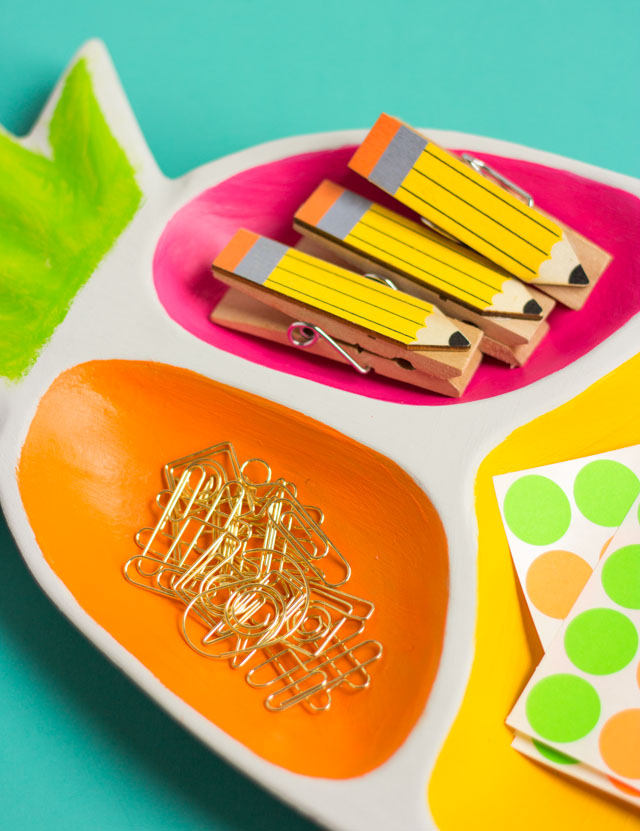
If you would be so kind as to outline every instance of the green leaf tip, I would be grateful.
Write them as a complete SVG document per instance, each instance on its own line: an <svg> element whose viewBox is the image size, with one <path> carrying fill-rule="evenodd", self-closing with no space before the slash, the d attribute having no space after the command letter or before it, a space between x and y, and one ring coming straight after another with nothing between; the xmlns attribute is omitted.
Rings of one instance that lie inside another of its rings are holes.
<svg viewBox="0 0 640 831"><path fill-rule="evenodd" d="M55 329L64 319L77 292L85 284L137 211L142 197L131 163L110 130L97 100L87 60L81 57L67 75L49 126L50 158L28 149L7 135L0 134L0 375L15 381L24 376Z"/></svg>

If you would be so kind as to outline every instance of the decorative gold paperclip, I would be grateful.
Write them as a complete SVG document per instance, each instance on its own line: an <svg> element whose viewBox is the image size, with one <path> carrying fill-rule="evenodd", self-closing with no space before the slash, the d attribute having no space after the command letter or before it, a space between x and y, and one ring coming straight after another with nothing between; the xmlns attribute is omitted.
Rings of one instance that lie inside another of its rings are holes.
<svg viewBox="0 0 640 831"><path fill-rule="evenodd" d="M205 657L228 660L232 668L247 667L246 680L250 686L267 691L265 706L272 711L283 711L299 703L312 712L325 712L332 704L331 694L337 687L358 691L370 686L369 666L382 656L382 644L373 640L358 640L375 609L374 604L340 589L352 575L350 565L321 529L325 517L319 508L299 503L296 486L282 478L273 479L270 466L256 457L240 464L231 442L224 442L164 465L165 488L155 496L160 516L154 528L142 528L134 537L141 551L124 565L124 576L132 584L172 599L182 605L181 629L188 646Z"/></svg>

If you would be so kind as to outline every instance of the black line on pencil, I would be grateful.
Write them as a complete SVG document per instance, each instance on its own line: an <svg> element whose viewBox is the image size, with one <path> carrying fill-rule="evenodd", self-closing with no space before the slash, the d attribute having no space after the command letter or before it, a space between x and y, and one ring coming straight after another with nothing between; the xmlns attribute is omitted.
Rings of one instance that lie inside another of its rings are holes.
<svg viewBox="0 0 640 831"><path fill-rule="evenodd" d="M366 250L363 246L373 246L370 242L364 241L363 245L356 245L353 241L339 238L325 232L314 226L303 223L298 220L294 224L297 230L302 226L326 240L360 257L365 256L372 265L395 269L399 274L419 286L416 276L402 270L401 266L395 266L389 262L389 257L383 259L372 251ZM453 295L444 288L425 281L424 285L431 290L442 299L452 301L481 314L491 313L496 314L503 314L492 309L490 305L480 310L477 304L459 295ZM501 316L519 316L517 312L508 312ZM465 290L460 290L466 295L474 297L472 293Z"/></svg>
<svg viewBox="0 0 640 831"><path fill-rule="evenodd" d="M428 310L424 310L424 305L428 301L422 301L404 293L399 297L397 293L388 294L394 290L389 287L384 287L379 284L360 275L354 274L357 279L350 278L348 270L345 274L316 264L316 263L293 255L296 253L293 249L289 249L288 253L292 259L308 266L325 272L333 276L347 281L353 284L370 290L388 299L392 299L410 306L426 314ZM363 284L362 280L368 281Z"/></svg>
<svg viewBox="0 0 640 831"><path fill-rule="evenodd" d="M342 313L339 317L344 320L343 313L347 313L359 318L372 326L380 327L403 337L411 337L415 340L415 336L410 335L405 332L384 325L351 311L348 312L341 307L323 300L322 303ZM312 301L318 301L318 298L299 290L288 286L270 277L271 282L288 290L307 298Z"/></svg>
<svg viewBox="0 0 640 831"><path fill-rule="evenodd" d="M507 199L501 195L494 192L485 184L477 181L474 177L465 171L459 169L450 163L434 154L427 149L431 145L427 145L423 152L448 167L452 170L480 187L491 195L508 205L525 217L537 224L542 228L557 237L557 233L542 222L529 214L521 207L512 203Z"/></svg>
<svg viewBox="0 0 640 831"><path fill-rule="evenodd" d="M375 210L382 207L373 203L369 211L378 216L388 219L398 225L420 236L424 234L427 239L432 240L434 236L438 245L448 250L458 254L481 265L495 269L502 269L505 277L510 276L501 266L487 260L487 258L477 252L464 243L450 239L423 223L419 224L414 220L409 219L392 211L386 213L382 210Z"/></svg>
<svg viewBox="0 0 640 831"><path fill-rule="evenodd" d="M446 267L451 269L491 289L495 292L502 293L502 287L491 284L455 266L443 261L431 254L380 229L361 220L361 224L379 233L397 243L413 250L420 254L441 264ZM408 260L404 260L396 255L390 255L427 274L431 273ZM454 283L450 283L437 275L430 274L440 280L441 279L451 285L455 285ZM349 235L361 239L354 234L352 230ZM466 292L472 296L476 296L470 292ZM378 249L384 251L383 247ZM462 292L467 290L460 289Z"/></svg>
<svg viewBox="0 0 640 831"><path fill-rule="evenodd" d="M455 284L429 272L417 266L413 266L429 277L434 279L428 283L436 290L446 292L446 288L435 284L442 284L456 288L461 293L470 298L474 298L482 303L487 303L491 306L491 299L484 298L474 294L472 292L462 289ZM350 237L360 241L364 246L368 246L384 253L385 249L359 237L351 233ZM394 255L387 256L406 264L412 265L410 262ZM447 292L454 299L459 300L460 296Z"/></svg>
<svg viewBox="0 0 640 831"><path fill-rule="evenodd" d="M482 215L536 250L548 257L549 252L542 249L503 223L493 217L456 193L443 185L439 182L421 171L414 168L413 171L423 177L437 186Z"/></svg>
<svg viewBox="0 0 640 831"><path fill-rule="evenodd" d="M418 321L385 307L360 298L356 298L347 292L341 290L327 285L312 278L290 270L279 264L277 268L302 280L305 280L322 287L336 292L341 295L345 296L388 314L392 314L402 320L407 321L415 325L424 326L431 312L423 312L424 317L424 321ZM271 276L268 278L279 285L284 285L276 280ZM320 298L315 298L319 302L327 302ZM342 310L347 313L351 313L348 309ZM401 298L397 298L399 302L403 302ZM395 299L390 296L389 299Z"/></svg>
<svg viewBox="0 0 640 831"><path fill-rule="evenodd" d="M457 225L463 228L473 235L521 266L533 274L537 274L536 270L531 268L491 242L475 232L437 207L404 186L400 186L400 189L404 190L429 207L446 217Z"/></svg>

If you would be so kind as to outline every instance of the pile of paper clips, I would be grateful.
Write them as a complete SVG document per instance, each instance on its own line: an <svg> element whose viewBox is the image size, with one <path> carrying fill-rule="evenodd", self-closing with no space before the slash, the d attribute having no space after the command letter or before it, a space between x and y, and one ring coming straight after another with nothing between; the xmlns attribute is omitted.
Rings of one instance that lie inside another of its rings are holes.
<svg viewBox="0 0 640 831"><path fill-rule="evenodd" d="M227 660L232 668L245 668L247 684L266 691L265 706L279 712L300 703L313 712L327 711L331 705L331 692L338 687L355 692L370 686L369 665L381 658L383 646L375 640L358 640L374 610L374 604L340 590L350 577L351 567L322 531L323 515L320 509L299 503L295 484L273 477L268 463L252 458L240 465L231 442L225 442L169 463L163 468L167 487L155 497L161 514L155 528L143 528L134 537L142 552L126 562L124 573L129 582L177 601L182 606L181 629L188 646L206 657Z"/></svg>

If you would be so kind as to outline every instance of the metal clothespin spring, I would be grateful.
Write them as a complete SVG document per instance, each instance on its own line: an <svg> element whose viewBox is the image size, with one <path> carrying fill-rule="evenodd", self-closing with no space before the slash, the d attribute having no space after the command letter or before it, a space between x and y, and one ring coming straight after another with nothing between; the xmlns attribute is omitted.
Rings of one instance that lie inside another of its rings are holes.
<svg viewBox="0 0 640 831"><path fill-rule="evenodd" d="M462 153L461 158L477 172L484 176L493 178L506 190L511 191L524 200L529 207L534 207L534 199L529 193L501 174L496 170L485 162L467 153ZM439 226L424 217L420 217L421 222L427 227L434 231L459 244L465 245L453 235Z"/></svg>
<svg viewBox="0 0 640 831"><path fill-rule="evenodd" d="M529 193L504 176L485 162L467 153L463 153L460 157L477 172L485 176L489 176L497 181L504 188L511 191L525 201L529 207L534 207L534 199Z"/></svg>
<svg viewBox="0 0 640 831"><path fill-rule="evenodd" d="M436 224L432 222L424 217L420 216L420 220L426 227L435 232L441 235L454 242L462 245L459 239L453 235Z"/></svg>
<svg viewBox="0 0 640 831"><path fill-rule="evenodd" d="M385 285L395 291L399 290L395 284L390 278L375 274L376 273L366 273L362 276L374 281Z"/></svg>
<svg viewBox="0 0 640 831"><path fill-rule="evenodd" d="M367 374L371 371L371 367L362 365L355 359L333 338L320 327L303 321L295 321L288 327L287 336L290 343L294 346L302 348L309 347L316 343L319 337L325 339L359 374ZM390 278L371 273L367 273L362 276L385 285L396 291L397 287Z"/></svg>
<svg viewBox="0 0 640 831"><path fill-rule="evenodd" d="M290 343L294 346L304 348L311 346L316 343L319 337L325 340L343 357L348 361L355 370L361 374L369 374L371 367L363 366L356 360L335 340L328 334L318 326L300 321L295 321L288 327L287 334Z"/></svg>

